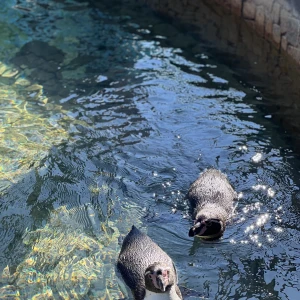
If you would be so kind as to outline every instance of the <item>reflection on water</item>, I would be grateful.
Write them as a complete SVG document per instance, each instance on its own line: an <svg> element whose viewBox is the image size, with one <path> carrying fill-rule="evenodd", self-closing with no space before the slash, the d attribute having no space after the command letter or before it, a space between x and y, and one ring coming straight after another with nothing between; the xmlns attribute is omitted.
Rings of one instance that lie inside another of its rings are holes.
<svg viewBox="0 0 300 300"><path fill-rule="evenodd" d="M81 216L81 221L86 220L92 229L97 219L95 211L87 204L86 206L78 209L68 211L64 206L51 213L49 220L46 226L40 229L30 232L25 232L23 239L24 243L32 249L21 264L19 264L14 274L10 274L9 267L5 268L2 275L2 282L7 283L0 291L1 297L9 296L14 297L22 296L25 299L49 299L58 298L69 299L71 298L78 299L87 297L88 293L90 299L100 299L105 291L104 299L119 299L123 297L122 292L120 292L114 270L111 266L115 260L118 247L118 240L119 232L112 224L108 224L113 231L108 233L104 222L94 231L93 237L87 235L83 230L84 226L73 220ZM91 292L91 286L95 287Z"/></svg>
<svg viewBox="0 0 300 300"><path fill-rule="evenodd" d="M5 108L0 115L2 144L12 152L2 149L0 192L0 268L3 272L0 293L19 294L21 299L48 294L65 299L73 293L82 299L105 298L120 292L114 279L109 283L114 273L113 262L119 248L116 240L118 233L125 234L133 223L144 228L173 258L178 268L180 285L197 292L209 299L294 299L299 291L299 161L284 134L260 108L262 93L236 78L232 69L222 64L202 46L192 53L189 48L198 42L142 9L109 1L11 1L6 2L0 10L7 38L0 41L6 50L1 53L1 60L6 61L7 69L19 71L8 78L1 77L0 105ZM211 165L225 172L240 195L239 203L222 240L210 243L191 239L186 234L191 222L187 205L183 200L190 183L197 177L200 171ZM112 244L101 242L106 236L113 237ZM102 265L102 255L109 257L108 263ZM20 35L17 42L9 36ZM22 162L25 158L27 166L22 169ZM56 254L65 251L63 259ZM78 278L72 282L73 272ZM59 287L54 279L60 278ZM11 51L13 43L18 48ZM45 284L45 278L53 278Z"/></svg>
<svg viewBox="0 0 300 300"><path fill-rule="evenodd" d="M59 124L52 119L48 119L46 114L49 105L55 110L60 108L47 103L48 98L43 95L43 87L38 84L33 84L28 80L22 78L17 70L0 62L0 95L0 105L1 109L0 116L0 131L1 135L0 146L0 180L14 181L16 176L25 172L29 167L46 156L47 152L52 145L62 142L68 135Z"/></svg>

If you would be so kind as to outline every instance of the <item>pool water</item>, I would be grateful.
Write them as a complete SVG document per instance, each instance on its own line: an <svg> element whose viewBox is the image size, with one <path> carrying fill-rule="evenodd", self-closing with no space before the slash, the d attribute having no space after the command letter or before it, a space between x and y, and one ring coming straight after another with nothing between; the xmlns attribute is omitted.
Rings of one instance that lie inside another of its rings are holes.
<svg viewBox="0 0 300 300"><path fill-rule="evenodd" d="M120 248L118 238L125 235L133 223L144 231L172 257L178 269L180 286L198 295L186 298L224 299L298 299L300 290L299 156L292 147L293 137L283 131L263 108L264 95L227 65L194 37L174 27L134 1L108 1L38 0L34 1L11 0L3 2L0 10L1 29L0 38L0 137L0 274L0 296L18 297L22 299L121 299L126 293L118 285L113 265ZM208 167L215 167L227 174L239 197L235 213L220 241L206 242L188 237L188 230L192 222L184 196L190 184Z"/></svg>

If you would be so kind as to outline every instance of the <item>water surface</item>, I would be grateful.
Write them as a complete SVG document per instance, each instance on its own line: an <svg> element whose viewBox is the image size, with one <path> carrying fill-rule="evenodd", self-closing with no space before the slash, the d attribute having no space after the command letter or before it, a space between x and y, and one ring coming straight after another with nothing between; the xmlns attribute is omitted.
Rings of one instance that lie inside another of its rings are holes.
<svg viewBox="0 0 300 300"><path fill-rule="evenodd" d="M300 243L299 224L299 159L292 147L292 137L284 132L263 109L264 95L207 49L204 43L198 44L196 39L185 32L179 31L146 9L141 9L129 3L119 5L104 1L12 1L5 1L0 10L2 31L0 60L6 68L0 79L1 91L0 104L3 109L0 115L1 133L0 189L1 193L0 234L1 238L0 271L9 265L11 274L16 270L25 270L23 261L33 258L41 276L58 263L57 259L47 267L41 267L33 245L24 241L25 233L63 224L69 220L62 215L62 223L53 223L52 212L65 208L70 211L79 211L79 217L71 218L69 228L100 242L103 253L109 253L105 267L103 289L83 284L76 292L84 300L104 297L106 288L116 288L108 283L113 272L113 263L119 249L117 244L102 240L103 235L125 234L133 222L151 236L174 260L178 269L180 285L196 292L206 299L297 299L300 290L299 281ZM191 182L207 167L215 167L226 173L240 196L236 211L221 241L207 243L187 236L191 222L184 196ZM21 299L51 292L55 299L66 299L73 291L62 279L59 286L56 279L42 287L26 284L26 289L19 289ZM97 250L78 251L76 255L84 259ZM6 288L8 283L2 280L1 286Z"/></svg>

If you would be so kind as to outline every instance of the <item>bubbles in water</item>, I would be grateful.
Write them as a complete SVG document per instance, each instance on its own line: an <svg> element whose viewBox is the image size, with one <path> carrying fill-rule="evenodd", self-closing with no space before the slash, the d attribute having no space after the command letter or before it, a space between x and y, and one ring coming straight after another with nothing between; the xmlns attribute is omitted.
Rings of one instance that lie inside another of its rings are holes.
<svg viewBox="0 0 300 300"><path fill-rule="evenodd" d="M261 161L262 159L262 154L261 153L257 153L251 158L253 162L257 163Z"/></svg>

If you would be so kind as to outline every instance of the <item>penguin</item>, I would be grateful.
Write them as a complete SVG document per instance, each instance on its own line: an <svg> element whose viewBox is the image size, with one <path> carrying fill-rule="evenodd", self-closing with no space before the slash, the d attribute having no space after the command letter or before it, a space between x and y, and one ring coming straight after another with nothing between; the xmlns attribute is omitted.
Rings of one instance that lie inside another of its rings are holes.
<svg viewBox="0 0 300 300"><path fill-rule="evenodd" d="M132 229L124 239L118 259L117 263L117 267L123 279L132 292L135 300L181 300L183 299L180 291L177 285L177 273L173 261L150 237L143 233L134 226L132 226Z"/></svg>
<svg viewBox="0 0 300 300"><path fill-rule="evenodd" d="M222 237L226 226L226 222L233 212L233 201L237 199L237 195L227 178L227 176L220 171L215 169L207 169L202 173L201 173L198 179L191 184L186 197L194 209L194 225L189 229L189 237L197 236L206 240L214 240Z"/></svg>

